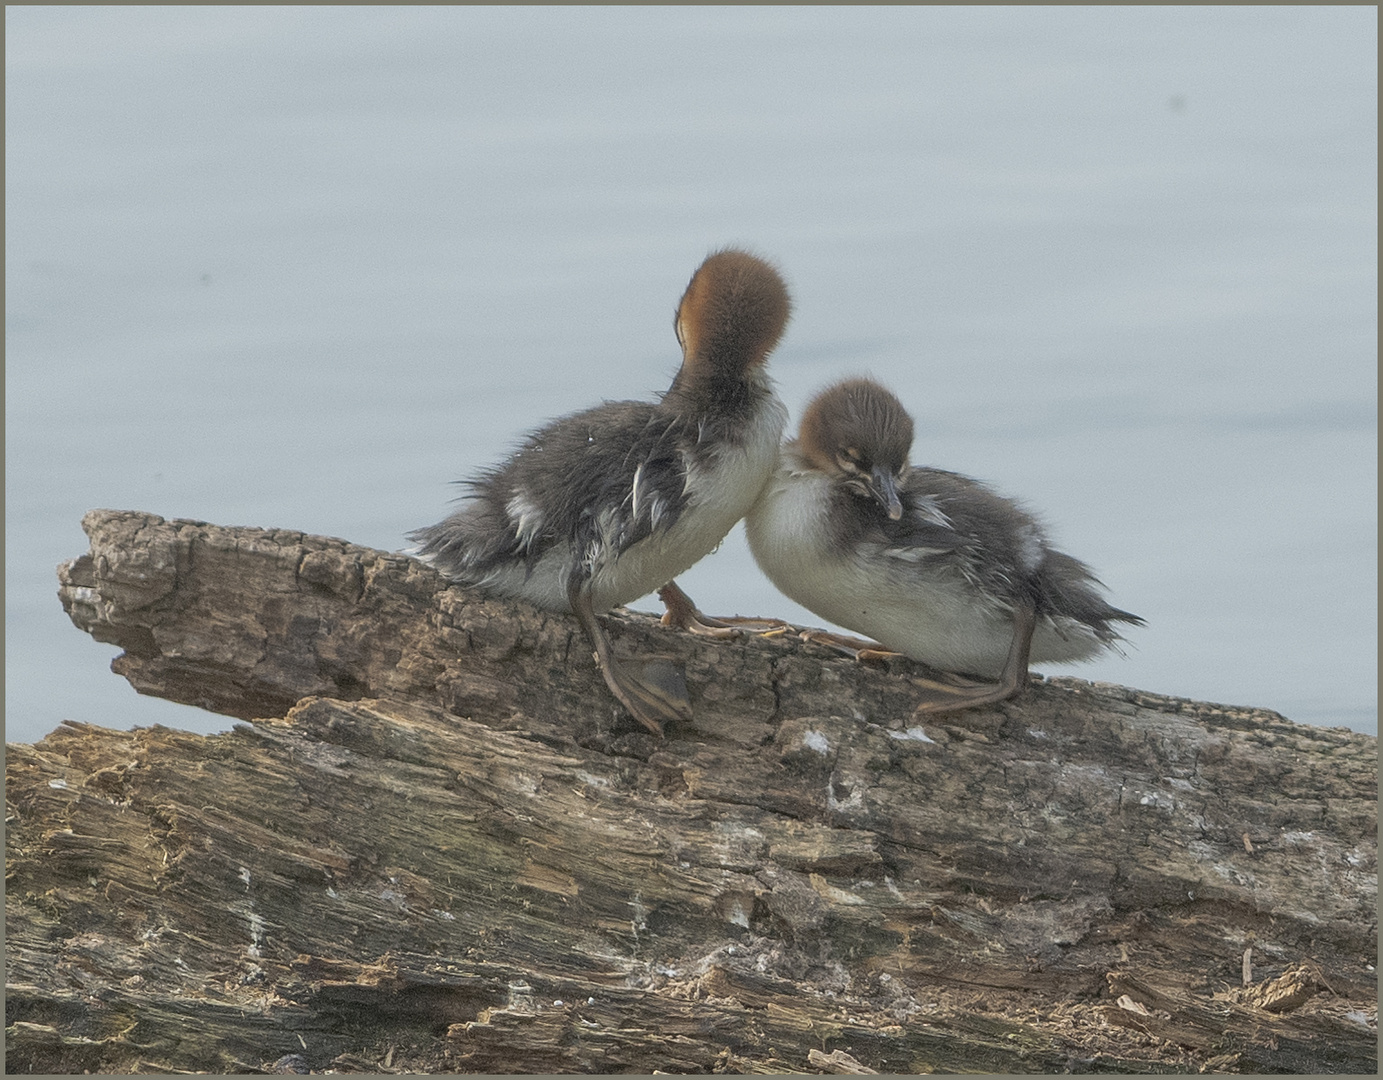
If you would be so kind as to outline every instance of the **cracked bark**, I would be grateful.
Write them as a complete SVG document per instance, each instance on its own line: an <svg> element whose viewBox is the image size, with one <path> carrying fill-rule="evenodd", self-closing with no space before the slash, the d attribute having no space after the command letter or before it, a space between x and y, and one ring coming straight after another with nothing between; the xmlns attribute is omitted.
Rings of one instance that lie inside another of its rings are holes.
<svg viewBox="0 0 1383 1080"><path fill-rule="evenodd" d="M791 639L708 642L626 612L607 617L617 651L670 655L685 665L696 719L659 741L612 703L574 620L451 587L415 560L319 537L96 510L84 519L92 550L60 568L62 603L78 627L125 650L112 666L139 690L252 722L222 736L66 724L35 746L10 745L7 760L7 1040L9 1071L807 1071L1376 1071L1376 739L1293 724L1269 711L1206 704L1071 679L1036 680L1017 701L915 722L910 712L912 664L868 668ZM1241 986L1244 950L1252 948L1254 984Z"/></svg>

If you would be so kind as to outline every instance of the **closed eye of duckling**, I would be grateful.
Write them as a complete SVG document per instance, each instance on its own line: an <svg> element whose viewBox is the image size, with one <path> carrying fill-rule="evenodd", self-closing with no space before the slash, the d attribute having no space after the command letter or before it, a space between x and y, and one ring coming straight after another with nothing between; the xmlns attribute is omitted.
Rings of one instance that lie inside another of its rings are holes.
<svg viewBox="0 0 1383 1080"><path fill-rule="evenodd" d="M848 474L860 474L867 473L868 469L863 465L860 451L854 448L843 448L836 451L836 462L841 471Z"/></svg>

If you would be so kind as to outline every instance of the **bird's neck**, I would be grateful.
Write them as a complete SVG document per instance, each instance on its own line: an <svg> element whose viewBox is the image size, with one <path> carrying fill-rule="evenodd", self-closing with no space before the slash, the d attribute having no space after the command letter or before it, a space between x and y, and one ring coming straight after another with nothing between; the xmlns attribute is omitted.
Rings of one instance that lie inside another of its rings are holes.
<svg viewBox="0 0 1383 1080"><path fill-rule="evenodd" d="M761 363L733 372L719 370L708 365L683 365L663 399L663 406L681 414L707 422L724 423L731 426L746 422L774 398L773 385Z"/></svg>

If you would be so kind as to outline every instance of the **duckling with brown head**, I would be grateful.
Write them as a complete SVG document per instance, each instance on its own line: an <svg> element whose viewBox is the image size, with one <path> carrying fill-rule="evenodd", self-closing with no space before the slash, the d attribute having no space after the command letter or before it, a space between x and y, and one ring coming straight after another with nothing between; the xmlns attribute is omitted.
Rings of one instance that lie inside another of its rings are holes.
<svg viewBox="0 0 1383 1080"><path fill-rule="evenodd" d="M443 522L409 535L419 546L418 554L452 580L549 609L574 612L592 644L597 663L613 695L650 731L691 714L681 673L663 661L617 660L595 615L656 590L711 552L754 503L774 469L787 413L775 394L765 366L789 319L791 301L781 276L765 260L727 248L708 257L694 274L677 308L675 327L684 361L668 391L657 402L613 401L559 419L530 434L511 458L470 481L467 502Z"/></svg>
<svg viewBox="0 0 1383 1080"><path fill-rule="evenodd" d="M977 481L948 471L909 465L914 422L894 394L869 379L855 379L827 388L810 403L802 418L798 438L783 447L783 463L746 519L746 534L757 563L781 591L822 618L880 642L884 647L940 670L998 679L996 683L927 682L919 711L941 711L996 702L1016 694L1026 682L1029 662L1073 662L1092 658L1121 640L1114 623L1142 625L1143 619L1105 603L1097 580L1086 565L1052 547L1042 526L1022 508Z"/></svg>

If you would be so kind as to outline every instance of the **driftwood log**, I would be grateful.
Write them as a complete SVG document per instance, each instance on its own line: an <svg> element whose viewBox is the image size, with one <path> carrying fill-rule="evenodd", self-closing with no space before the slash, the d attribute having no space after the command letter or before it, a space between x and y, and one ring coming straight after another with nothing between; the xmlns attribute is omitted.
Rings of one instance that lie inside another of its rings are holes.
<svg viewBox="0 0 1383 1080"><path fill-rule="evenodd" d="M673 656L685 665L696 720L658 740L621 713L606 691L575 620L450 586L418 561L328 538L99 510L85 517L91 552L60 567L60 599L78 627L125 650L112 666L141 691L249 721L222 736L65 724L36 745L10 745L7 760L7 1043L9 1072L266 1071L693 1072L1376 1071L1376 739L1344 730L1302 727L1268 711L1203 704L1068 678L1038 679L1014 702L920 721L910 715L912 665L864 666L790 637L705 641L626 612L608 617L617 650Z"/></svg>

